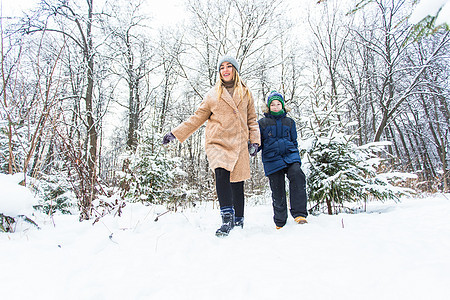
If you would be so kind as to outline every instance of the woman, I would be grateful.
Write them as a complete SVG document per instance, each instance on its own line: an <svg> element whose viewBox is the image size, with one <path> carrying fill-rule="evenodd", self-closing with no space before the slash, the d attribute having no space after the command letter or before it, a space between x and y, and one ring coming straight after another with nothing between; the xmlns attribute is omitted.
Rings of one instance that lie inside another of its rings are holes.
<svg viewBox="0 0 450 300"><path fill-rule="evenodd" d="M256 155L260 140L259 126L256 120L256 115L253 98L249 90L239 77L239 66L235 58L227 55L220 59L218 64L219 78L214 87L210 89L194 114L188 119L164 136L163 145L175 139L182 143L201 126L204 122L208 121L205 132L205 149L210 167L215 172L216 189L221 211L222 225L216 232L216 236L227 236L234 226L243 227L244 217L244 181L250 178L250 162L249 155Z"/></svg>

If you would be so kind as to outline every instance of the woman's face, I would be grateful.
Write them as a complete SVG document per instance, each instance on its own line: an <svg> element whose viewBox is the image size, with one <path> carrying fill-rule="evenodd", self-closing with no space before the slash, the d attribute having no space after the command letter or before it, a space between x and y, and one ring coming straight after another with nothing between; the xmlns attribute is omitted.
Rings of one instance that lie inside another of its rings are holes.
<svg viewBox="0 0 450 300"><path fill-rule="evenodd" d="M223 62L220 66L219 70L222 78L225 82L229 82L233 80L234 78L234 69L232 64L228 62Z"/></svg>
<svg viewBox="0 0 450 300"><path fill-rule="evenodd" d="M282 103L278 100L273 100L270 104L270 111L277 113L278 112L281 110L282 110Z"/></svg>

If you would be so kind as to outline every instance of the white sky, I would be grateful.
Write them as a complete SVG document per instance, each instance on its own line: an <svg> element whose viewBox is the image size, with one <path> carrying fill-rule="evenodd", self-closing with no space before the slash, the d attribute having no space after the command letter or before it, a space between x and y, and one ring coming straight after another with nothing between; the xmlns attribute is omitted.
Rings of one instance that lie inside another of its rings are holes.
<svg viewBox="0 0 450 300"><path fill-rule="evenodd" d="M429 15L435 15L442 6L442 9L436 22L439 24L446 23L450 25L450 0L421 0L415 9L410 19L411 23L416 23L424 18Z"/></svg>
<svg viewBox="0 0 450 300"><path fill-rule="evenodd" d="M149 14L153 19L156 24L163 25L177 23L183 18L185 14L183 8L183 0L147 0L147 5ZM428 15L435 15L441 6L443 8L437 21L437 24L445 23L450 24L450 0L421 0L412 15L410 21L416 23ZM23 10L32 8L38 4L40 0L1 0L1 6L2 16L5 17L19 16Z"/></svg>
<svg viewBox="0 0 450 300"><path fill-rule="evenodd" d="M183 18L185 14L183 8L183 0L146 0L146 7L150 16L155 24L163 25L176 23ZM16 17L21 15L23 10L31 9L39 4L40 0L1 0L2 16L5 17ZM94 0L94 5L96 5L95 3L102 0ZM158 25L154 27L159 27Z"/></svg>
<svg viewBox="0 0 450 300"><path fill-rule="evenodd" d="M21 1L13 0L0 0L1 9L1 13L3 17L10 17L20 15L20 12L24 9L30 8L33 4L32 3L38 1L26 0L19 0Z"/></svg>

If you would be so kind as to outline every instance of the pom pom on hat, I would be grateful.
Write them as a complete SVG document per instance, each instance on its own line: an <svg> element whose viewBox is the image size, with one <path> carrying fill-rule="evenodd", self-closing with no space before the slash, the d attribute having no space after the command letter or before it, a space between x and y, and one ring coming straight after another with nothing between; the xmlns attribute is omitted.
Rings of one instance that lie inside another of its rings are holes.
<svg viewBox="0 0 450 300"><path fill-rule="evenodd" d="M222 63L227 62L231 63L238 73L239 73L240 69L239 70L239 65L236 59L233 57L229 55L225 55L219 60L218 65L218 70L220 73L220 67Z"/></svg>
<svg viewBox="0 0 450 300"><path fill-rule="evenodd" d="M272 91L268 96L267 101L267 105L270 109L270 105L273 100L277 100L281 102L283 109L285 108L285 104L284 99L282 94L275 91Z"/></svg>

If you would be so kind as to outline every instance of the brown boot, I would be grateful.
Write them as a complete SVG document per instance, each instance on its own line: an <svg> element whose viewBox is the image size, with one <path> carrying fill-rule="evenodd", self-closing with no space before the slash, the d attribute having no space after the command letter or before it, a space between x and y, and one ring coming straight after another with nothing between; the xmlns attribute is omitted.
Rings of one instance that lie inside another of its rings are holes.
<svg viewBox="0 0 450 300"><path fill-rule="evenodd" d="M304 224L308 223L305 217L299 216L294 219L298 224Z"/></svg>

